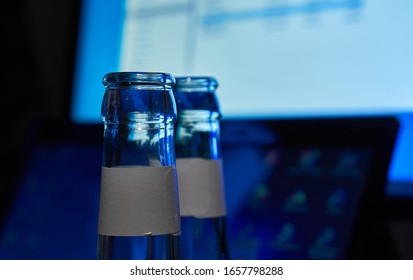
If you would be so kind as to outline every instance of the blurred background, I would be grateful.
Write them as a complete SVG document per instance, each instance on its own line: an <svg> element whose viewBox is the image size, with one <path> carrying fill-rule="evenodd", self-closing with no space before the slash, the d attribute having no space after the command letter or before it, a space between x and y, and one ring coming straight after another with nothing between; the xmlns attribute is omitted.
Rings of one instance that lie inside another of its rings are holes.
<svg viewBox="0 0 413 280"><path fill-rule="evenodd" d="M219 80L218 96L223 114L222 138L230 233L236 258L364 258L413 259L412 233L413 159L413 43L412 18L409 13L413 5L405 1L339 0L276 0L248 1L184 0L164 1L30 0L18 0L11 3L1 18L2 44L2 93L1 112L3 121L1 158L3 162L0 196L0 259L94 259L95 255L101 155L101 136L100 106L103 93L102 76L111 71L160 71L180 75L211 75ZM316 171L335 169L344 149L349 160L349 150L359 181L350 181L337 176L319 178ZM345 208L335 208L320 219L322 199L331 184L337 185L336 204L346 201ZM362 224L371 218L363 208L378 207L374 219L381 224L376 231L366 233ZM366 142L374 146L374 154L382 154L378 170L366 152ZM310 224L305 219L319 221L320 233L307 233ZM284 204L275 194L291 198L293 204ZM247 170L245 181L234 175L241 169ZM375 133L379 143L367 137L366 132ZM342 118L351 118L350 125L341 125ZM242 187L245 195L241 198L234 195ZM311 182L318 187L317 191L308 191ZM357 120L379 118L378 123ZM284 171L299 181L287 180ZM343 220L346 228L334 227ZM288 159L276 165L278 157ZM364 236L363 240L354 241L355 236ZM374 241L365 246L361 245L369 239ZM357 190L346 193L349 186ZM300 137L300 143L294 142L294 137ZM239 219L248 216L246 224ZM295 146L286 148L291 140ZM305 138L311 134L315 140Z"/></svg>
<svg viewBox="0 0 413 280"><path fill-rule="evenodd" d="M3 181L0 194L1 202L1 219L2 225L15 195L18 183L24 175L22 171L27 161L33 133L45 122L55 122L66 125L71 93L74 57L77 34L79 3L75 1L65 1L58 4L51 1L17 1L10 5L5 15L1 18L2 48L1 62L4 81L3 92L3 100L1 104L1 112L5 125L2 135L3 145L1 152L1 157L5 166L2 172Z"/></svg>

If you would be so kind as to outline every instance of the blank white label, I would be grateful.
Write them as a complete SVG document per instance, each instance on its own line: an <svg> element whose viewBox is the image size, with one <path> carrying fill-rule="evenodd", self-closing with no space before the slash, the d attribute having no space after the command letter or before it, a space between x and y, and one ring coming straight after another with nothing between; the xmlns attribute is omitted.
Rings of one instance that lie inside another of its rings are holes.
<svg viewBox="0 0 413 280"><path fill-rule="evenodd" d="M180 211L181 216L191 216L199 218L206 218L221 217L226 215L226 210L222 169L222 160L208 160L201 158L178 158L176 162L178 177Z"/></svg>
<svg viewBox="0 0 413 280"><path fill-rule="evenodd" d="M180 233L180 224L179 205L176 184L176 169L170 165L166 167L102 167L99 218L99 224L98 231L100 235L117 236L141 236L149 234L156 235Z"/></svg>

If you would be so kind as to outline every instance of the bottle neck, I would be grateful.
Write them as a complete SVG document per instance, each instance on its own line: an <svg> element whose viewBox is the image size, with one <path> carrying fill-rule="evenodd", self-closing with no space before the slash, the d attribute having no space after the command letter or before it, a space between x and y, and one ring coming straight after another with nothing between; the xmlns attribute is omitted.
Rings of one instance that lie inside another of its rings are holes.
<svg viewBox="0 0 413 280"><path fill-rule="evenodd" d="M218 111L204 110L203 110L182 109L178 112L178 122L184 123L195 122L213 122L218 121L221 119L221 115Z"/></svg>
<svg viewBox="0 0 413 280"><path fill-rule="evenodd" d="M206 110L183 110L178 115L178 119L175 131L176 158L189 157L199 157L207 159L221 159L220 136L220 114L217 112L213 112Z"/></svg>
<svg viewBox="0 0 413 280"><path fill-rule="evenodd" d="M125 90L121 89L106 90L104 98L102 103L101 114L103 122L108 123L151 123L155 122L164 123L174 122L176 118L176 107L173 95L172 90L165 91L159 90L137 90L129 89Z"/></svg>
<svg viewBox="0 0 413 280"><path fill-rule="evenodd" d="M103 157L102 165L106 167L123 166L170 166L175 165L174 139L174 127L172 122L168 123L156 122L152 123L148 122L132 122L128 123L105 123L104 128Z"/></svg>

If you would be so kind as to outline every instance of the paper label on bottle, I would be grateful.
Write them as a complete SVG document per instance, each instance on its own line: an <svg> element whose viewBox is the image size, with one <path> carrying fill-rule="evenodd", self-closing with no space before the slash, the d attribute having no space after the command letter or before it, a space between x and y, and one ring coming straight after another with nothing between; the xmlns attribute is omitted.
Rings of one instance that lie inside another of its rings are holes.
<svg viewBox="0 0 413 280"><path fill-rule="evenodd" d="M179 202L176 186L177 181L175 168L171 166L163 167L138 167L102 167L101 180L101 186L98 233L102 235L115 236L141 236L149 234L155 235L180 233L180 227Z"/></svg>
<svg viewBox="0 0 413 280"><path fill-rule="evenodd" d="M177 158L176 162L178 177L179 199L181 216L191 216L199 218L206 218L221 217L226 215L225 195L224 190L222 167L222 160L208 160L201 158Z"/></svg>

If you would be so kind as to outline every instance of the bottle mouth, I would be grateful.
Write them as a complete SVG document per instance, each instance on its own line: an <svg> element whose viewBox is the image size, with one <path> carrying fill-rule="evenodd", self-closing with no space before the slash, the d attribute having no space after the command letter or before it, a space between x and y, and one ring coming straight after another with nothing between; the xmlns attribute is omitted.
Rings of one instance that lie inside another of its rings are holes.
<svg viewBox="0 0 413 280"><path fill-rule="evenodd" d="M218 84L217 80L213 77L205 76L185 76L181 77L176 77L176 81L175 88L180 91L188 91L186 92L195 91L215 91L219 85Z"/></svg>
<svg viewBox="0 0 413 280"><path fill-rule="evenodd" d="M175 78L172 74L159 72L112 72L106 74L103 78L102 82L106 88L118 87L129 86L153 86L167 88L172 88L176 82Z"/></svg>

